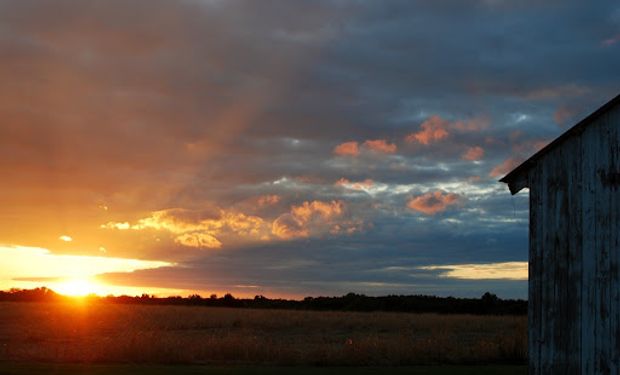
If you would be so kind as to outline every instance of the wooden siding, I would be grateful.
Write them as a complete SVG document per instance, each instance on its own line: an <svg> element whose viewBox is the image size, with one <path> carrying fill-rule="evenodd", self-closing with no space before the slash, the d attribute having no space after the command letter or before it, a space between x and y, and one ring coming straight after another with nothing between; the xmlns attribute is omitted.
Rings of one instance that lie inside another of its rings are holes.
<svg viewBox="0 0 620 375"><path fill-rule="evenodd" d="M562 144L541 157L526 173L530 191L529 309L528 313L529 335L529 374L620 374L620 262L619 231L620 199L619 195L620 177L620 106L616 105L600 116L576 136L565 139Z"/></svg>

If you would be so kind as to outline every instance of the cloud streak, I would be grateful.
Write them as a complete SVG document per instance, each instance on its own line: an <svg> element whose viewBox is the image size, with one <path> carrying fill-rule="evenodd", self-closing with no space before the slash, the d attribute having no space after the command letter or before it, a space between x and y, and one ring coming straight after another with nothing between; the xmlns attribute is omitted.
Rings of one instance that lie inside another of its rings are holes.
<svg viewBox="0 0 620 375"><path fill-rule="evenodd" d="M500 262L502 263L478 264L464 264L442 265L436 265L420 267L420 269L427 270L437 270L441 272L441 277L451 278L465 280L528 280L528 262Z"/></svg>

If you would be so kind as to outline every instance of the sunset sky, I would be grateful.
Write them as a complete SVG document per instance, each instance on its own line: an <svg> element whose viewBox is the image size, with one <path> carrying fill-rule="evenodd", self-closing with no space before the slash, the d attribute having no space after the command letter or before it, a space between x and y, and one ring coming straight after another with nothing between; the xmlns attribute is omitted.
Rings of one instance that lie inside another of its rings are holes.
<svg viewBox="0 0 620 375"><path fill-rule="evenodd" d="M299 298L353 292L370 295L428 294L478 297L488 290L502 297L526 298L528 199L527 190L513 197L497 179L620 91L620 4L616 1L413 1L327 0L321 1L125 0L60 1L0 0L0 289L46 286L69 293L186 295L190 293Z"/></svg>

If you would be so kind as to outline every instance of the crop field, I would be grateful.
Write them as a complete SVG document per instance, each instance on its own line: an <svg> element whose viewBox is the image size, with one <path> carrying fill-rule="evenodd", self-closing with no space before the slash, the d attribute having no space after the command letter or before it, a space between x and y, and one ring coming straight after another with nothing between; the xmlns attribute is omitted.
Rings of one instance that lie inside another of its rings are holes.
<svg viewBox="0 0 620 375"><path fill-rule="evenodd" d="M222 308L210 307L128 305L80 302L69 303L0 303L0 363L60 363L169 365L174 364L222 366L366 366L457 365L524 365L526 358L526 316L481 316L394 313L332 312Z"/></svg>

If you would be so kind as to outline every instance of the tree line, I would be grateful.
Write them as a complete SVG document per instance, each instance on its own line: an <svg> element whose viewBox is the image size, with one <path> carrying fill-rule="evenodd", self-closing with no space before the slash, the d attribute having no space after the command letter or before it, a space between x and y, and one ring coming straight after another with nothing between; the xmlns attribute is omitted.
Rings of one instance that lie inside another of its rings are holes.
<svg viewBox="0 0 620 375"><path fill-rule="evenodd" d="M258 295L253 298L236 298L229 293L222 296L212 295L205 297L195 294L185 297L178 296L168 297L157 297L146 294L139 296L104 296L91 295L84 297L90 301L115 304L168 305L178 305L270 309L279 309L333 311L379 311L454 314L499 315L527 315L527 301L518 299L502 299L491 293L487 292L479 298L466 298L442 297L423 295L405 295L369 296L361 294L349 293L343 296L327 297L307 297L301 300L273 299ZM8 291L0 291L0 301L25 302L55 302L67 300L74 298L61 295L48 288L42 287L34 289L12 289Z"/></svg>

